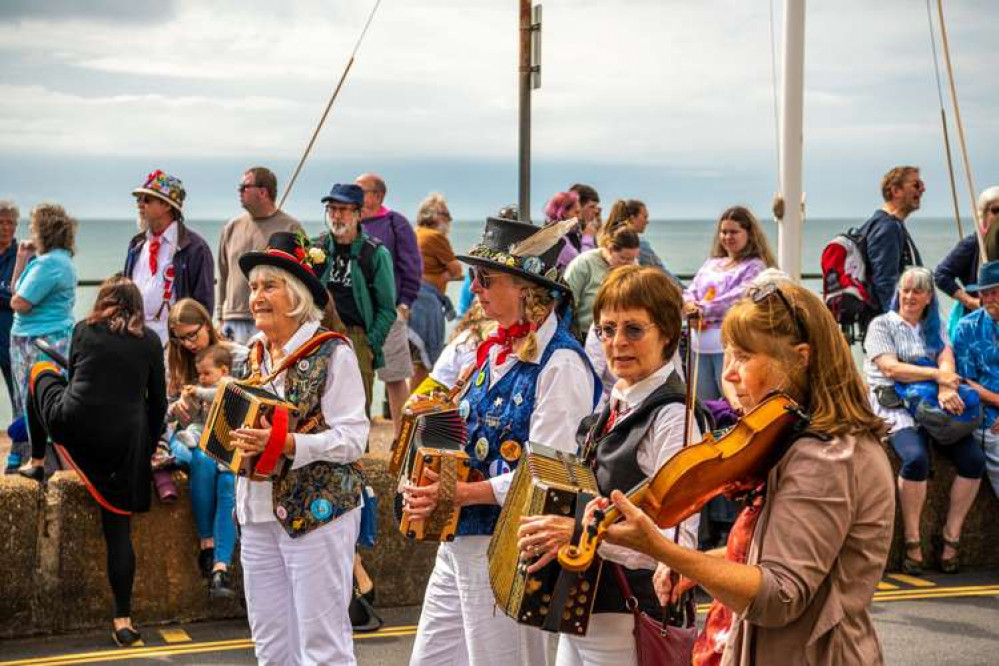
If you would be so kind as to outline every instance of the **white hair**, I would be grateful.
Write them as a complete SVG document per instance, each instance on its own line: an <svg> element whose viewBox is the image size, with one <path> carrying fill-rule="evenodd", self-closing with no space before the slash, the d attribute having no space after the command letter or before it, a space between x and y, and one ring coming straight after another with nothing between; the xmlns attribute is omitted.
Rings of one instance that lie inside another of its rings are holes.
<svg viewBox="0 0 999 666"><path fill-rule="evenodd" d="M323 313L315 304L310 290L296 277L288 271L272 265L258 265L251 269L248 277L248 281L258 280L277 279L285 283L292 308L286 315L290 318L295 319L300 325L311 322L321 321Z"/></svg>
<svg viewBox="0 0 999 666"><path fill-rule="evenodd" d="M447 202L443 195L438 192L432 192L422 201L418 209L416 221L418 225L431 226L436 225L436 219L442 210L447 207Z"/></svg>
<svg viewBox="0 0 999 666"><path fill-rule="evenodd" d="M982 191L978 199L978 210L980 218L984 218L985 210L989 204L995 201L999 201L999 185L994 185Z"/></svg>
<svg viewBox="0 0 999 666"><path fill-rule="evenodd" d="M0 199L0 215L9 215L13 217L16 223L19 220L20 214L19 208L13 200L9 199Z"/></svg>

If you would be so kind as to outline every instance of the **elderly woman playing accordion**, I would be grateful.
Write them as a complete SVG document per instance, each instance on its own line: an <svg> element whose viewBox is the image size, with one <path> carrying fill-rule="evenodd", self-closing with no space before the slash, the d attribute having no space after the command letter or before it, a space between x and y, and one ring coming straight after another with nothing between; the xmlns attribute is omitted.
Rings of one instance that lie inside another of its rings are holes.
<svg viewBox="0 0 999 666"><path fill-rule="evenodd" d="M260 427L232 430L234 444L248 454L261 454L276 442L286 460L284 470L271 481L237 480L236 511L242 538L241 554L249 620L257 658L260 664L355 664L348 606L350 601L353 552L359 529L363 480L356 462L363 453L370 426L364 411L364 391L358 366L348 339L320 328L321 310L329 296L317 278L316 264L325 259L303 236L278 231L264 251L244 254L238 262L250 285L250 306L259 334L250 340L251 379L267 378L261 386L297 408L297 425L281 438L265 420Z"/></svg>
<svg viewBox="0 0 999 666"><path fill-rule="evenodd" d="M683 576L679 585L671 586L671 597L696 582L715 599L694 649L694 665L803 664L879 664L884 662L868 608L885 566L891 541L894 512L894 492L891 467L878 439L884 434L884 423L872 413L862 380L854 368L846 342L823 302L804 288L789 282L770 282L754 288L728 312L721 328L726 357L724 379L733 384L744 409L752 410L775 392L782 392L812 416L806 431L780 439L786 450L737 519L725 549L703 553L665 539L650 518L618 491L610 497L625 519L607 529L606 541L644 552ZM590 505L608 506L608 500L600 498Z"/></svg>
<svg viewBox="0 0 999 666"><path fill-rule="evenodd" d="M659 468L683 446L685 418L685 385L672 361L680 336L682 296L674 282L657 269L628 266L610 272L594 301L594 323L611 371L618 377L607 405L590 424L582 455L593 466L599 490L607 496L613 490L626 491L654 475ZM586 637L560 634L556 665L637 665L634 639L632 635L633 618L611 567L620 566L641 608L656 618L663 614L654 588L656 584L666 597L664 582L668 569L645 554L626 548L603 543L598 553L606 560L596 596ZM542 515L523 518L518 544L525 560L537 559L527 570L536 571L554 559L560 546L570 542L575 522L570 516ZM683 524L680 542L692 548L696 545L697 515ZM699 440L699 429L692 423L692 436ZM672 540L673 529L663 531Z"/></svg>

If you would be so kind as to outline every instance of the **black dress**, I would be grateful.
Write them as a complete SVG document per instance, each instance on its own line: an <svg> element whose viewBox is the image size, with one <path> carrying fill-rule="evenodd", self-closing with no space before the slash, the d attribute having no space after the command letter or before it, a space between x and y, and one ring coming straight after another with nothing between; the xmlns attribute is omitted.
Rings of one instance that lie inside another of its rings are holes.
<svg viewBox="0 0 999 666"><path fill-rule="evenodd" d="M104 322L91 325L81 321L75 328L71 340L69 382L53 373L40 374L35 381L29 416L29 428L45 428L54 443L64 446L92 494L103 506L105 502L118 511L141 512L149 510L151 490L150 459L166 413L166 389L163 350L158 336L147 327L140 338L128 333L113 333Z"/></svg>

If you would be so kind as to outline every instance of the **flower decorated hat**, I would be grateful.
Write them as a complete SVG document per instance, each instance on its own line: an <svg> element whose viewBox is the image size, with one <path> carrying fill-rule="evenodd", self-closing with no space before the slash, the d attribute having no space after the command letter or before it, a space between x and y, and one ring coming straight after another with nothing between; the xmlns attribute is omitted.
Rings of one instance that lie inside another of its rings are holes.
<svg viewBox="0 0 999 666"><path fill-rule="evenodd" d="M564 242L563 236L578 223L575 218L541 227L528 223L491 217L487 218L482 240L466 254L456 256L459 260L471 265L513 274L544 286L564 292L568 290L556 263Z"/></svg>
<svg viewBox="0 0 999 666"><path fill-rule="evenodd" d="M148 175L143 185L132 190L133 196L147 194L159 198L177 210L182 211L184 201L186 197L186 192L180 179L169 175L160 170L155 170Z"/></svg>
<svg viewBox="0 0 999 666"><path fill-rule="evenodd" d="M247 278L254 267L261 265L268 265L283 269L299 279L309 290L317 307L324 308L329 298L329 294L319 280L319 266L326 262L326 256L321 248L311 246L308 238L301 233L281 231L273 234L268 241L268 246L262 251L249 252L240 256L238 261L240 269Z"/></svg>

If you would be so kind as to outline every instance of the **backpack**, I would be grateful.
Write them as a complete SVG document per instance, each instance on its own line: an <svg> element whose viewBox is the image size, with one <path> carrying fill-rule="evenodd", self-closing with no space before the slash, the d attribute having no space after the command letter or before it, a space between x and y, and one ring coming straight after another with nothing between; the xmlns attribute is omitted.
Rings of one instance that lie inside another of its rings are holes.
<svg viewBox="0 0 999 666"><path fill-rule="evenodd" d="M842 330L849 344L862 343L869 323L880 311L870 281L871 274L867 253L868 222L859 228L852 228L836 236L828 242L821 254L821 264L824 301Z"/></svg>

